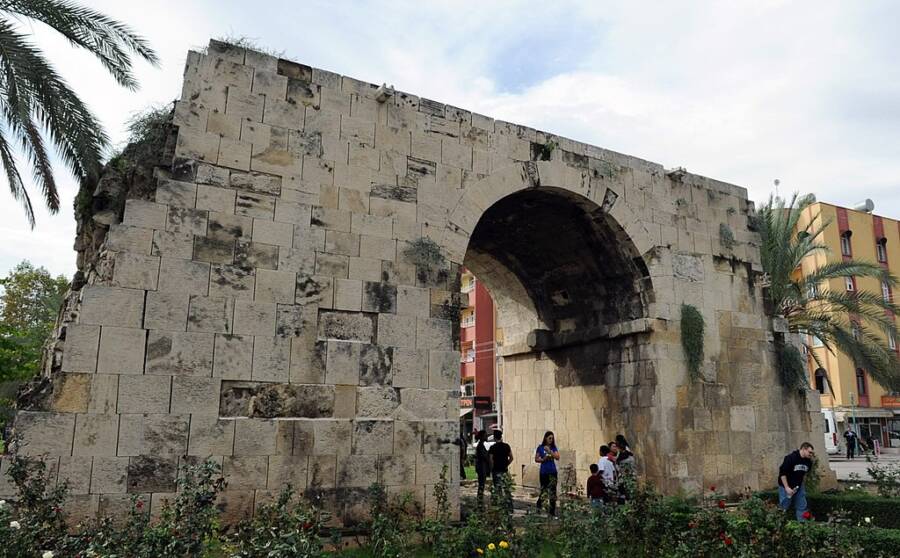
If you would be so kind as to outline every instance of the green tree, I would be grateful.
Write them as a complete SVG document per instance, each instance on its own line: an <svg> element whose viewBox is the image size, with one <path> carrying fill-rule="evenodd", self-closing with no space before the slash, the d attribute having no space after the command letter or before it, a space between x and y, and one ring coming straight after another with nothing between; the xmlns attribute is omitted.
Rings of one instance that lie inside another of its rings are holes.
<svg viewBox="0 0 900 558"><path fill-rule="evenodd" d="M42 267L36 268L27 261L23 261L12 270L7 277L0 279L0 346L0 381L29 378L37 372L40 363L42 347L54 328L58 312L68 287L68 282L63 276L53 277Z"/></svg>
<svg viewBox="0 0 900 558"><path fill-rule="evenodd" d="M131 52L155 65L158 61L157 56L144 39L136 35L129 27L98 12L66 0L0 0L0 164L13 197L22 203L31 227L35 223L32 202L15 159L15 148L25 155L31 168L33 180L50 212L55 214L59 208L59 196L45 140L49 139L67 168L81 181L97 179L101 160L109 140L98 120L59 75L43 54L14 23L23 19L40 22L60 33L73 45L85 49L97 58L119 84L131 90L138 88L132 72Z"/></svg>
<svg viewBox="0 0 900 558"><path fill-rule="evenodd" d="M848 292L843 289L833 290L828 288L828 281L850 277L870 277L896 287L898 279L876 263L852 260L829 262L803 277L797 271L803 259L811 255L830 252L819 240L830 222L822 220L819 214L814 214L807 225L800 227L801 213L816 201L812 195L802 196L795 194L789 201L773 196L757 212L757 224L762 237L761 255L763 267L768 277L768 298L776 313L786 317L790 332L801 334L805 344L813 335L830 351L841 351L850 357L858 367L865 369L880 385L892 390L900 390L900 361L885 340L885 334L896 332L892 316L900 313L900 308L879 293L862 290ZM823 366L812 346L807 346L818 365Z"/></svg>

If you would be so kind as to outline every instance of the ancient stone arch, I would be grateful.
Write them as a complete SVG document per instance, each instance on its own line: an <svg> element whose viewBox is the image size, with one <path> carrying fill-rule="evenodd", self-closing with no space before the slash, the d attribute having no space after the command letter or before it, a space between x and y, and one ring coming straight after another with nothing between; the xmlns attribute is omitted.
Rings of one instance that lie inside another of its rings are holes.
<svg viewBox="0 0 900 558"><path fill-rule="evenodd" d="M458 427L460 265L472 268L498 301L503 343L504 425L517 457L514 476L527 482L535 473L530 457L544 429L556 430L564 461L583 476L601 444L623 432L636 449L640 473L666 490L696 490L713 481L725 491L770 485L779 456L804 439L822 440L817 398L783 392L773 368L772 331L762 307L757 237L748 227L749 202L742 188L453 107L282 59L213 41L207 51L188 54L183 91L173 113L178 135L169 154L163 148L152 186L101 182L79 227L79 272L39 389L22 399L15 425L19 453L41 457L72 489L74 510L85 516L120 514L134 494L148 495L153 509L172 492L179 465L209 458L221 463L229 485L221 503L226 520L249 514L288 483L321 497L348 524L360 518L363 490L376 479L394 493L409 491L429 509L432 489L444 466L455 483ZM696 305L706 321L703 378L690 380L680 342L681 304Z"/></svg>

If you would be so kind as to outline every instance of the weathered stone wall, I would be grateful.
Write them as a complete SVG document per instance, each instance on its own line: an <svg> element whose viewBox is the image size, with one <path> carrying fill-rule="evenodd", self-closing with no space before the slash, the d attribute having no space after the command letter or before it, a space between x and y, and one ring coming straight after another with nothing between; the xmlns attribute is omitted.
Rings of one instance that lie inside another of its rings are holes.
<svg viewBox="0 0 900 558"><path fill-rule="evenodd" d="M464 263L483 279L498 301L506 337L504 418L520 463L527 462L544 429L557 429L566 461L586 469L600 443L623 431L633 442L646 474L673 489L727 477L727 489L765 484L775 459L800 439L822 440L815 399L806 407L777 387L757 284L758 254L746 225L748 206L744 189L688 174L667 175L661 166L477 114L259 53L212 42L207 53L189 53L182 96L174 111L178 134L172 167L161 171L153 200L128 199L122 222L111 225L101 250L105 273L92 275L78 294L64 327L65 349L42 402L19 412L16 424L23 453L43 456L71 487L81 514L119 514L133 493L150 495L153 509L174 490L178 465L207 457L221 462L228 485L222 504L227 519L247 514L289 482L329 501L345 524L359 519L361 491L376 479L393 492L411 491L427 508L442 466L456 481L457 429L459 268ZM707 319L705 381L692 384L687 377L678 335L680 303L696 304ZM737 241L726 247L719 238L724 223Z"/></svg>

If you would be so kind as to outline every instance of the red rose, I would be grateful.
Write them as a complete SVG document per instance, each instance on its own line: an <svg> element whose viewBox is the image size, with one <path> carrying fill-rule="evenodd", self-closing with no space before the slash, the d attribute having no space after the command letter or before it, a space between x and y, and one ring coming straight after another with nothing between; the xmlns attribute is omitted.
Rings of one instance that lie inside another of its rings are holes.
<svg viewBox="0 0 900 558"><path fill-rule="evenodd" d="M802 517L803 519L808 520L812 518L812 514L808 511L804 511L806 512L803 512Z"/></svg>
<svg viewBox="0 0 900 558"><path fill-rule="evenodd" d="M726 546L729 546L733 544L733 540L729 537L725 537L723 540L723 541Z"/></svg>
<svg viewBox="0 0 900 558"><path fill-rule="evenodd" d="M719 500L718 502L718 506L720 509L724 509L726 507L725 502L724 500Z"/></svg>

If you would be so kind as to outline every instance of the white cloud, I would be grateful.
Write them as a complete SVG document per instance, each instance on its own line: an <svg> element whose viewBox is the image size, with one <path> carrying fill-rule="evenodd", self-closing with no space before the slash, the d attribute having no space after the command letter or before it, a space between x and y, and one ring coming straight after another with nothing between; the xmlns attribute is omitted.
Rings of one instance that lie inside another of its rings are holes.
<svg viewBox="0 0 900 558"><path fill-rule="evenodd" d="M821 199L847 205L863 197L874 197L878 213L900 218L900 117L895 100L900 88L900 75L895 62L900 44L890 23L900 17L900 7L888 1L874 3L761 1L723 2L567 2L536 5L531 2L289 2L193 2L93 0L91 5L127 22L150 39L164 59L160 70L137 64L142 89L134 94L118 88L97 63L40 29L39 38L63 73L103 119L115 140L122 142L127 115L148 105L167 102L178 95L185 52L219 34L246 35L301 62L378 83L388 82L403 90L672 166L681 165L692 171L747 187L753 199L766 198L776 177L786 190L815 191ZM29 232L20 211L6 195L0 207L0 234L9 239L0 250L0 274L24 256L68 275L74 270L74 223L69 210L75 187L67 180L61 215L51 218L39 214L37 231Z"/></svg>

